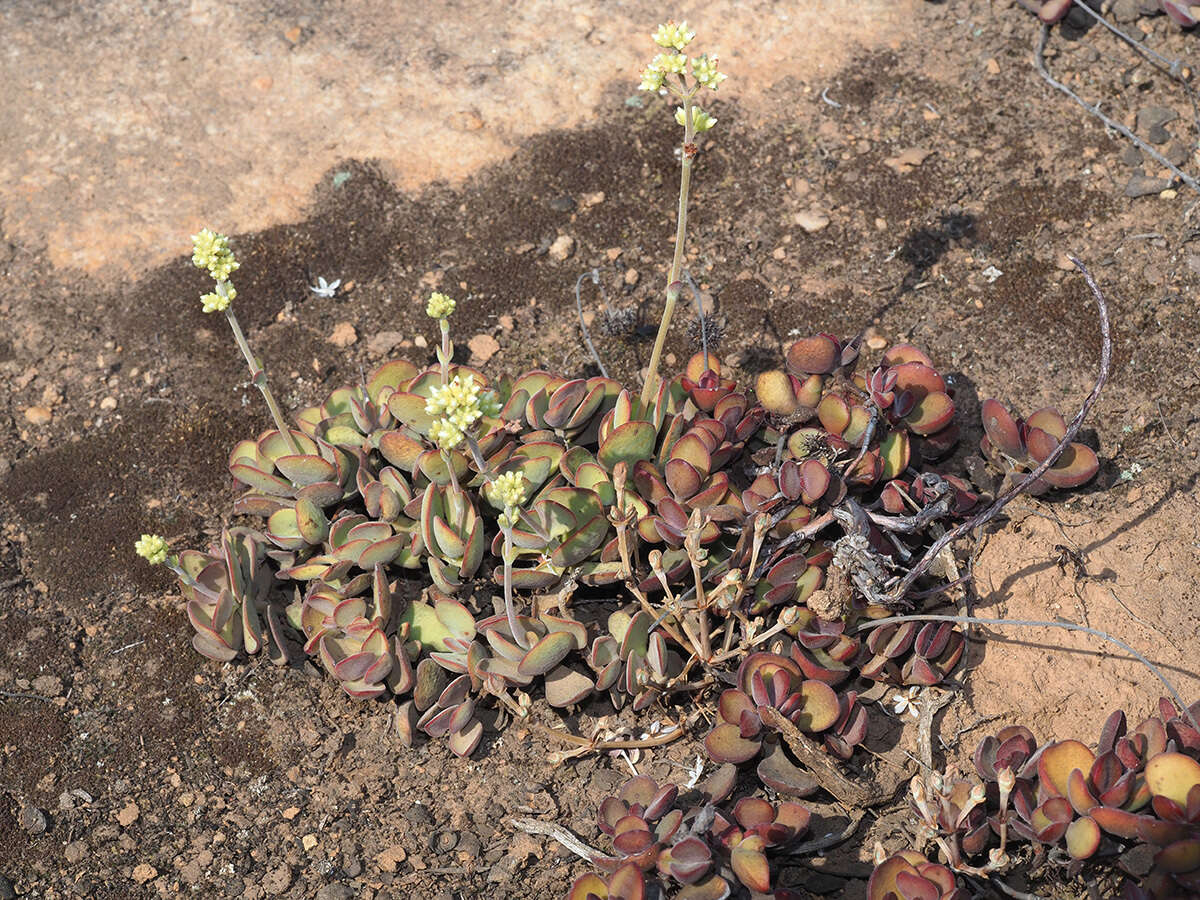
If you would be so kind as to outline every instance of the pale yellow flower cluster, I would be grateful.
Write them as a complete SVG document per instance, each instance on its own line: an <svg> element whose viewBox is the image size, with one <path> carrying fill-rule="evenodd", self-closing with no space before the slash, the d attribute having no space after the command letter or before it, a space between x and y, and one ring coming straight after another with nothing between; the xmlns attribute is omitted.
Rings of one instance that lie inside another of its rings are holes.
<svg viewBox="0 0 1200 900"><path fill-rule="evenodd" d="M709 130L719 121L697 106L692 106L691 110L693 126L696 133L701 133ZM685 113L683 107L677 107L675 114L675 119L682 126L686 126Z"/></svg>
<svg viewBox="0 0 1200 900"><path fill-rule="evenodd" d="M482 393L479 382L469 375L459 374L454 376L446 385L434 385L425 405L425 412L435 419L429 431L429 438L444 451L454 449L462 444L468 431L483 415L494 416L499 413L499 407L491 392Z"/></svg>
<svg viewBox="0 0 1200 900"><path fill-rule="evenodd" d="M145 559L152 565L159 565L166 561L168 553L168 546L166 541L162 536L150 534L142 534L139 540L135 541L135 550L137 554Z"/></svg>
<svg viewBox="0 0 1200 900"><path fill-rule="evenodd" d="M495 498L508 510L514 510L525 501L525 481L522 475L516 471L511 471L499 475L492 484Z"/></svg>
<svg viewBox="0 0 1200 900"><path fill-rule="evenodd" d="M192 237L194 249L192 260L195 267L207 269L216 282L227 281L230 275L240 267L228 244L228 237L205 228Z"/></svg>
<svg viewBox="0 0 1200 900"><path fill-rule="evenodd" d="M430 318L442 320L446 319L455 312L456 304L455 300L448 296L439 292L435 292L431 294L427 304L426 313Z"/></svg>

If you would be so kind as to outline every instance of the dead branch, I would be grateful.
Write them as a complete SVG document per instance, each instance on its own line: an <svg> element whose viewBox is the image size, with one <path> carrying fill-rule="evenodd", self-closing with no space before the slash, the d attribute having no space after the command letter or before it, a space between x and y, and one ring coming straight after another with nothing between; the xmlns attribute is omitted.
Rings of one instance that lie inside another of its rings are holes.
<svg viewBox="0 0 1200 900"><path fill-rule="evenodd" d="M1101 356L1097 378L1090 393L1069 425L1062 440L1050 455L1021 481L1002 493L988 508L947 532L932 544L918 563L912 567L891 592L881 599L888 608L898 608L916 579L922 575L945 546L996 518L1006 505L1029 488L1054 464L1075 438L1086 417L1098 399L1109 376L1112 350L1110 326L1106 300L1086 267L1076 257L1070 257L1071 262L1080 270L1097 303L1102 341Z"/></svg>

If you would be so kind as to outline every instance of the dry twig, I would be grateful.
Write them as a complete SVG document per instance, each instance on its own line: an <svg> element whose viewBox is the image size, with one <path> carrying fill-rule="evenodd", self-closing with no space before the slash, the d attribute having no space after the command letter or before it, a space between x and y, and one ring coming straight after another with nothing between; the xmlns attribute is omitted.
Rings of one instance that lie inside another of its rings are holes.
<svg viewBox="0 0 1200 900"><path fill-rule="evenodd" d="M1092 390L1069 425L1062 440L1052 453L1020 482L1001 494L988 508L947 532L932 544L921 559L883 600L887 606L894 608L900 604L916 579L920 577L943 549L954 541L994 519L1007 504L1028 489L1054 464L1075 438L1084 420L1098 399L1109 375L1112 350L1111 334L1106 300L1086 267L1075 257L1069 259L1079 268L1097 303L1102 341L1099 371Z"/></svg>

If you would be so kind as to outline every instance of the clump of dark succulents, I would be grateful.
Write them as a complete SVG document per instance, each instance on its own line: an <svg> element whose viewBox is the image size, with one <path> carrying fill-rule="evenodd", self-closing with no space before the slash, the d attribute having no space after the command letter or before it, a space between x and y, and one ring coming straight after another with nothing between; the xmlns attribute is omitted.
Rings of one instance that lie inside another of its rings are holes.
<svg viewBox="0 0 1200 900"><path fill-rule="evenodd" d="M734 788L737 775L733 765L721 766L699 789L683 795L675 785L659 785L645 776L635 776L598 805L598 826L612 840L613 854L593 862L611 875L587 874L575 881L566 900L586 900L591 897L634 898L649 896L648 890L666 891L679 900L722 900L738 885L755 894L785 900L794 896L791 891L773 888L769 858L773 851L786 849L807 833L811 817L808 810L793 802L774 803L755 797L743 797L735 803L723 805Z"/></svg>
<svg viewBox="0 0 1200 900"><path fill-rule="evenodd" d="M1016 846L1027 845L1034 863L1059 866L1069 878L1081 873L1090 863L1111 858L1139 844L1153 849L1152 868L1142 878L1126 882L1123 896L1131 898L1164 898L1189 895L1200 890L1200 734L1191 722L1200 712L1197 702L1186 714L1164 697L1157 712L1130 731L1123 711L1113 712L1104 723L1095 749L1072 739L1039 743L1024 725L1009 726L980 742L974 754L975 778L952 781L914 779L912 801L923 827L922 838L935 840L953 871L984 876L1006 870L1014 863Z"/></svg>

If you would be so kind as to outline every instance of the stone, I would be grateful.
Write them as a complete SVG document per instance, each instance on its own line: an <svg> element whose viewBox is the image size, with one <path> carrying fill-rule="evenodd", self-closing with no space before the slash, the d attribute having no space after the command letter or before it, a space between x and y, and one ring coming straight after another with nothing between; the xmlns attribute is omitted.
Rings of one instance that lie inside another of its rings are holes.
<svg viewBox="0 0 1200 900"><path fill-rule="evenodd" d="M48 823L45 813L37 807L31 804L26 804L21 807L18 816L18 823L23 830L32 835L39 835L47 831Z"/></svg>
<svg viewBox="0 0 1200 900"><path fill-rule="evenodd" d="M1121 155L1121 159L1122 163L1131 168L1136 168L1142 165L1143 161L1143 154L1141 150L1133 144L1129 144L1124 150Z"/></svg>
<svg viewBox="0 0 1200 900"><path fill-rule="evenodd" d="M407 857L407 852L403 846L397 844L388 848L379 854L376 858L376 862L381 871L390 873L395 872L399 864L403 862Z"/></svg>
<svg viewBox="0 0 1200 900"><path fill-rule="evenodd" d="M23 415L26 421L30 424L36 426L41 426L48 425L52 420L52 413L47 407L35 405L29 407L24 410Z"/></svg>
<svg viewBox="0 0 1200 900"><path fill-rule="evenodd" d="M468 340L468 348L473 356L481 363L485 363L501 349L498 341L490 335L481 333L473 336Z"/></svg>
<svg viewBox="0 0 1200 900"><path fill-rule="evenodd" d="M74 865L81 861L88 852L87 844L83 841L74 841L65 845L64 852L64 857L68 863Z"/></svg>
<svg viewBox="0 0 1200 900"><path fill-rule="evenodd" d="M1127 24L1135 21L1140 17L1141 13L1138 0L1115 0L1111 10L1112 15L1118 23Z"/></svg>
<svg viewBox="0 0 1200 900"><path fill-rule="evenodd" d="M63 681L59 676L46 674L39 676L33 680L32 685L34 691L40 695L47 697L57 697L63 692Z"/></svg>
<svg viewBox="0 0 1200 900"><path fill-rule="evenodd" d="M158 872L152 865L145 863L141 863L134 867L132 874L134 881L139 884L144 884L158 876Z"/></svg>
<svg viewBox="0 0 1200 900"><path fill-rule="evenodd" d="M130 800L117 814L117 821L123 827L127 827L133 824L139 818L140 812L138 805L134 802Z"/></svg>
<svg viewBox="0 0 1200 900"><path fill-rule="evenodd" d="M636 286L640 278L640 274L636 268L628 268L624 274L624 285L631 287Z"/></svg>
<svg viewBox="0 0 1200 900"><path fill-rule="evenodd" d="M883 163L899 174L906 174L922 164L933 151L917 148L910 148L903 151L896 156L885 160Z"/></svg>
<svg viewBox="0 0 1200 900"><path fill-rule="evenodd" d="M575 246L575 241L570 235L559 235L549 247L548 253L551 258L557 261L564 261L574 254Z"/></svg>
<svg viewBox="0 0 1200 900"><path fill-rule="evenodd" d="M270 895L280 895L285 893L292 884L293 874L291 867L284 862L271 868L263 880L262 885L265 892Z"/></svg>
<svg viewBox="0 0 1200 900"><path fill-rule="evenodd" d="M1169 188L1172 184L1171 179L1147 176L1141 173L1135 173L1131 177L1124 190L1125 197L1136 198L1151 195L1156 195Z"/></svg>
<svg viewBox="0 0 1200 900"><path fill-rule="evenodd" d="M405 333L398 331L381 331L371 336L367 341L367 348L368 354L374 357L380 357L388 354L405 339Z"/></svg>
<svg viewBox="0 0 1200 900"><path fill-rule="evenodd" d="M324 886L316 893L315 900L351 900L355 895L354 889L346 885L338 883L332 883Z"/></svg>
<svg viewBox="0 0 1200 900"><path fill-rule="evenodd" d="M99 406L102 411L110 411L115 410L118 404L116 398L110 395L103 398L100 402Z"/></svg>
<svg viewBox="0 0 1200 900"><path fill-rule="evenodd" d="M1171 108L1151 106L1139 109L1137 116L1137 130L1144 134L1151 143L1158 144L1164 144L1171 138L1164 126L1178 118L1178 113Z"/></svg>
<svg viewBox="0 0 1200 900"><path fill-rule="evenodd" d="M794 214L794 223L808 233L815 233L823 229L829 225L830 221L829 217L819 210L815 209Z"/></svg>
<svg viewBox="0 0 1200 900"><path fill-rule="evenodd" d="M350 322L343 321L336 324L332 332L328 338L328 342L338 347L344 348L353 345L358 339L356 331Z"/></svg>

